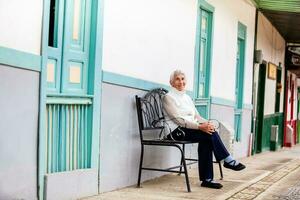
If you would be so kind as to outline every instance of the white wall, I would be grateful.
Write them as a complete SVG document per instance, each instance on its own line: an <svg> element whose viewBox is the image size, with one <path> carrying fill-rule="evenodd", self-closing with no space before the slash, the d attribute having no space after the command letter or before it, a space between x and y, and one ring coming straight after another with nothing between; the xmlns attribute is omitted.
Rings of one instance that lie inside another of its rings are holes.
<svg viewBox="0 0 300 200"><path fill-rule="evenodd" d="M287 112L287 121L292 120L296 120L297 118L297 86L297 79L296 74L294 74L289 71L287 72L287 76L290 80L290 77L292 77L292 81L294 81L294 91L293 89L294 94L294 98L292 100L292 88L289 88L287 91L288 99ZM291 107L292 102L293 100L293 115L291 118L291 111L292 105ZM291 86L290 82L289 83Z"/></svg>
<svg viewBox="0 0 300 200"><path fill-rule="evenodd" d="M43 1L39 0L28 0L24 1L16 0L0 0L0 24L1 28L0 35L0 46L10 48L35 54L40 55L41 38L42 22L42 7Z"/></svg>
<svg viewBox="0 0 300 200"><path fill-rule="evenodd" d="M103 70L108 71L141 79L160 83L168 85L169 75L175 69L179 68L184 70L188 78L187 90L193 90L194 55L194 51L196 31L197 0L126 0L106 0L105 3L103 35Z"/></svg>
<svg viewBox="0 0 300 200"><path fill-rule="evenodd" d="M110 0L105 2L103 42L103 70L159 83L168 84L168 80L170 72L177 68L185 69L188 79L187 89L192 91L193 87L194 57L196 30L197 8L197 0L155 0L151 1L145 0L131 0L127 1L115 0ZM213 51L212 64L211 95L235 101L234 90L235 86L236 52L238 21L247 26L247 30L244 91L244 103L251 104L253 53L255 14L255 8L244 1L237 1L231 0L230 3L224 1L213 0L207 1L215 7L214 20Z"/></svg>
<svg viewBox="0 0 300 200"><path fill-rule="evenodd" d="M236 62L237 42L238 22L240 22L247 27L246 50L245 60L244 97L244 103L251 104L252 92L252 78L253 58L255 19L255 7L245 1L227 0L228 1L212 0L207 1L215 7L214 18L213 52L211 86L211 95L214 96L224 98L230 100L235 101L235 80Z"/></svg>
<svg viewBox="0 0 300 200"><path fill-rule="evenodd" d="M272 63L277 64L280 62L284 65L285 44L285 40L284 39L276 29L270 22L263 14L259 12L258 28L257 41L257 48L262 50L263 54L263 59L267 61Z"/></svg>
<svg viewBox="0 0 300 200"><path fill-rule="evenodd" d="M298 102L297 103L298 97L297 99L298 95L297 96L298 92L297 83L297 78L296 74L293 74L294 88L294 99L293 97L294 105L293 105L294 107L293 120L296 120L297 118Z"/></svg>
<svg viewBox="0 0 300 200"><path fill-rule="evenodd" d="M275 28L270 22L263 14L259 13L258 20L257 49L262 50L263 56L263 60L274 63L275 65L279 65L279 62L282 63L282 74L281 78L282 82L282 85L284 85L284 63L285 45L285 41L283 38ZM276 81L268 78L266 73L265 96L264 115L275 113L275 105L276 95L275 91L276 87ZM280 103L280 112L283 112L284 95L284 91L282 88Z"/></svg>

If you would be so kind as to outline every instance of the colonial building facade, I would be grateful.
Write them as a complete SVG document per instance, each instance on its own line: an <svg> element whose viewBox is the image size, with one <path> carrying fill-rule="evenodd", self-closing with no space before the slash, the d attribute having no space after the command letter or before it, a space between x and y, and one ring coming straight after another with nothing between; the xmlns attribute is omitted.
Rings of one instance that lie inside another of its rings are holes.
<svg viewBox="0 0 300 200"><path fill-rule="evenodd" d="M258 11L254 1L246 0L230 0L226 1L214 0L126 0L46 0L42 1L32 0L21 2L14 0L5 0L0 3L0 24L5 30L0 32L0 161L0 199L58 199L77 198L96 194L136 184L140 152L140 145L134 95L142 95L151 89L158 87L169 89L169 74L176 69L180 69L186 73L187 81L187 92L194 100L196 107L204 118L217 119L226 125L233 137L225 137L231 145L233 155L238 158L251 155L251 150L255 153L270 149L270 139L264 135L270 134L271 125L284 126L277 121L284 119L284 90L275 90L284 85L285 69L284 63L285 41L268 19ZM145 164L164 166L178 161L181 157L171 150L154 148L145 157ZM278 76L269 79L266 69L268 65L274 65ZM163 174L155 172L144 173L141 180L148 180ZM263 61L255 64L255 50L261 50L263 54ZM191 155L197 155L197 145L189 145L186 152ZM296 88L296 76L290 74L291 78ZM276 142L277 147L282 146L283 140Z"/></svg>

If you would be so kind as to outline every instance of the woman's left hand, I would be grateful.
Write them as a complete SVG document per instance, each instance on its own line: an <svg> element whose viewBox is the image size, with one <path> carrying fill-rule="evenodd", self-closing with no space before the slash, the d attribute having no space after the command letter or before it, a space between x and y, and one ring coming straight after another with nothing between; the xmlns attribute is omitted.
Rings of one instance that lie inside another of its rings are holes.
<svg viewBox="0 0 300 200"><path fill-rule="evenodd" d="M208 122L204 122L206 123L201 123L198 128L204 132L208 133L209 134L213 134L211 133L215 132L215 130L214 125Z"/></svg>
<svg viewBox="0 0 300 200"><path fill-rule="evenodd" d="M212 123L208 122L209 130L211 133L215 132L215 127Z"/></svg>

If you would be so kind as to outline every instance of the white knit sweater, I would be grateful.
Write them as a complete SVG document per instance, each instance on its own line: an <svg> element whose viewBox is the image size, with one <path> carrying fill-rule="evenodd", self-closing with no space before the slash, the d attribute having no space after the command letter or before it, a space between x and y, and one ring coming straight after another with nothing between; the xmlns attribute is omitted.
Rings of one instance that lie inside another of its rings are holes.
<svg viewBox="0 0 300 200"><path fill-rule="evenodd" d="M166 113L167 114L166 119L169 126L171 130L172 131L178 127L179 126L188 128L193 129L198 129L199 123L201 123L207 121L207 120L201 117L196 109L192 100L185 92L186 91L178 91L177 89L173 88L164 96L163 101L163 106Z"/></svg>

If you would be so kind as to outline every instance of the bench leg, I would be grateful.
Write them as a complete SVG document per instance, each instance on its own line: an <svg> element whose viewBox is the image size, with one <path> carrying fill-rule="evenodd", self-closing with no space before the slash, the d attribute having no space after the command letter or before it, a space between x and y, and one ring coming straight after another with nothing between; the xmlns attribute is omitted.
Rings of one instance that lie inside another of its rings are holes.
<svg viewBox="0 0 300 200"><path fill-rule="evenodd" d="M181 149L180 149L182 156L183 159L182 160L183 165L184 169L185 176L187 188L188 193L189 192L191 192L189 180L187 167L185 157L184 151Z"/></svg>
<svg viewBox="0 0 300 200"><path fill-rule="evenodd" d="M180 165L181 165L179 174L177 175L181 175L183 173L182 170L183 161L184 157L182 156L181 155L181 160ZM182 149L183 151L183 155L185 155L185 144L183 144L183 148Z"/></svg>
<svg viewBox="0 0 300 200"><path fill-rule="evenodd" d="M220 173L221 178L220 176L220 180L223 180L223 175L222 166L220 161L218 161Z"/></svg>
<svg viewBox="0 0 300 200"><path fill-rule="evenodd" d="M144 151L144 146L142 143L141 147L141 151L140 160L139 169L138 178L137 187L140 187L141 175L143 161Z"/></svg>

